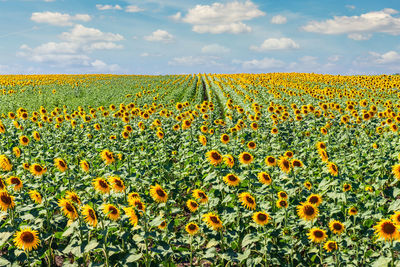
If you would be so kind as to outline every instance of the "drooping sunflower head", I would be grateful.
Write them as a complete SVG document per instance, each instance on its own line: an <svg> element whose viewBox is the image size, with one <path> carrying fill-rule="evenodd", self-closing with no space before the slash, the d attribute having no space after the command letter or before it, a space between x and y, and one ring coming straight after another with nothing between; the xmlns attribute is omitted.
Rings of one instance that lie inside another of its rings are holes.
<svg viewBox="0 0 400 267"><path fill-rule="evenodd" d="M166 228L167 226L167 222L164 220L163 220L158 227L158 229L162 230Z"/></svg>
<svg viewBox="0 0 400 267"><path fill-rule="evenodd" d="M375 230L375 234L376 234L378 238L385 239L385 241L390 240L399 240L400 238L400 227L390 220L388 219L382 219L381 221L374 226Z"/></svg>
<svg viewBox="0 0 400 267"><path fill-rule="evenodd" d="M329 172L332 176L337 176L338 174L338 168L335 163L332 162L328 162L327 165Z"/></svg>
<svg viewBox="0 0 400 267"><path fill-rule="evenodd" d="M351 207L348 211L349 215L351 215L352 216L357 215L358 211L356 207Z"/></svg>
<svg viewBox="0 0 400 267"><path fill-rule="evenodd" d="M253 157L250 153L246 152L242 152L239 156L239 160L242 164L247 165L252 163L254 158Z"/></svg>
<svg viewBox="0 0 400 267"><path fill-rule="evenodd" d="M70 200L63 198L58 201L58 204L61 208L65 216L72 220L75 220L78 216L77 210L76 209L72 202Z"/></svg>
<svg viewBox="0 0 400 267"><path fill-rule="evenodd" d="M129 223L134 226L136 226L138 222L138 218L136 214L134 209L131 207L125 207L124 210L129 219Z"/></svg>
<svg viewBox="0 0 400 267"><path fill-rule="evenodd" d="M346 192L351 190L352 188L352 186L350 184L346 183L344 184L343 185L343 191Z"/></svg>
<svg viewBox="0 0 400 267"><path fill-rule="evenodd" d="M208 202L208 197L206 193L202 190L198 189L194 189L192 195L195 199L197 199L203 204Z"/></svg>
<svg viewBox="0 0 400 267"><path fill-rule="evenodd" d="M252 217L253 221L259 225L263 226L267 224L270 218L268 214L264 212L255 212Z"/></svg>
<svg viewBox="0 0 400 267"><path fill-rule="evenodd" d="M66 162L61 158L56 158L55 160L54 158L54 163L58 170L62 172L65 172L67 169L68 168Z"/></svg>
<svg viewBox="0 0 400 267"><path fill-rule="evenodd" d="M95 179L94 179L92 183L95 189L100 192L104 194L106 194L110 192L110 186L106 180L103 178L99 177Z"/></svg>
<svg viewBox="0 0 400 267"><path fill-rule="evenodd" d="M306 202L307 203L301 203L301 204L297 206L297 213L299 217L307 221L315 219L318 216L319 212L318 208L315 206L311 204Z"/></svg>
<svg viewBox="0 0 400 267"><path fill-rule="evenodd" d="M158 184L154 185L156 186L151 186L150 189L150 194L154 201L161 203L161 202L163 203L167 202L168 196L168 195L162 187Z"/></svg>
<svg viewBox="0 0 400 267"><path fill-rule="evenodd" d="M198 209L199 205L197 202L191 199L189 199L186 203L187 208L192 212L194 212Z"/></svg>
<svg viewBox="0 0 400 267"><path fill-rule="evenodd" d="M0 155L0 169L4 170L5 171L11 171L13 167L13 165L11 163L10 159L5 155Z"/></svg>
<svg viewBox="0 0 400 267"><path fill-rule="evenodd" d="M310 229L307 235L310 240L315 243L319 243L323 242L326 238L327 236L325 230L323 230L319 228L314 228Z"/></svg>
<svg viewBox="0 0 400 267"><path fill-rule="evenodd" d="M81 160L83 161L80 161L80 165L81 169L85 172L88 172L90 168L90 164L85 160Z"/></svg>
<svg viewBox="0 0 400 267"><path fill-rule="evenodd" d="M288 173L290 172L291 168L290 162L287 157L280 157L278 161L278 165L283 172Z"/></svg>
<svg viewBox="0 0 400 267"><path fill-rule="evenodd" d="M125 190L125 186L123 180L119 177L115 176L107 178L112 185L114 191L117 192L124 192Z"/></svg>
<svg viewBox="0 0 400 267"><path fill-rule="evenodd" d="M140 199L134 198L132 199L128 199L129 204L134 207L138 210L144 212L146 208L146 206Z"/></svg>
<svg viewBox="0 0 400 267"><path fill-rule="evenodd" d="M34 139L37 141L40 141L41 137L40 133L36 131L35 130L32 134Z"/></svg>
<svg viewBox="0 0 400 267"><path fill-rule="evenodd" d="M37 249L37 248L40 243L39 235L37 231L33 230L29 227L23 229L21 229L15 233L14 238L14 242L15 246L26 251L30 251L33 249Z"/></svg>
<svg viewBox="0 0 400 267"><path fill-rule="evenodd" d="M95 211L92 207L87 204L82 207L82 214L85 218L86 223L87 223L93 227L96 227L98 222L97 217Z"/></svg>
<svg viewBox="0 0 400 267"><path fill-rule="evenodd" d="M118 220L120 216L120 212L118 208L115 205L111 204L104 204L103 207L103 212L110 220L114 220L114 221Z"/></svg>
<svg viewBox="0 0 400 267"><path fill-rule="evenodd" d="M273 156L267 156L265 159L265 164L268 166L275 166L277 161L276 160Z"/></svg>
<svg viewBox="0 0 400 267"><path fill-rule="evenodd" d="M288 201L285 199L278 199L276 202L276 206L279 208L287 208L288 206Z"/></svg>
<svg viewBox="0 0 400 267"><path fill-rule="evenodd" d="M307 181L304 183L304 187L309 190L311 190L312 186L311 182Z"/></svg>
<svg viewBox="0 0 400 267"><path fill-rule="evenodd" d="M199 142L204 146L206 146L207 142L207 138L203 135L200 135L199 138Z"/></svg>
<svg viewBox="0 0 400 267"><path fill-rule="evenodd" d="M314 194L310 195L307 199L307 202L317 207L322 203L322 197L318 194Z"/></svg>
<svg viewBox="0 0 400 267"><path fill-rule="evenodd" d="M324 249L329 252L336 251L338 249L338 245L337 242L331 240L327 241L324 245Z"/></svg>
<svg viewBox="0 0 400 267"><path fill-rule="evenodd" d="M244 207L250 210L254 210L256 206L256 202L254 197L249 193L248 192L244 192L240 194L239 193L238 199L239 197L239 200Z"/></svg>
<svg viewBox="0 0 400 267"><path fill-rule="evenodd" d="M114 162L115 162L114 154L110 151L107 149L106 149L102 151L100 155L105 164L108 165Z"/></svg>
<svg viewBox="0 0 400 267"><path fill-rule="evenodd" d="M227 174L223 179L225 183L229 186L235 187L239 185L241 180L240 179L237 175L230 173L231 174Z"/></svg>
<svg viewBox="0 0 400 267"><path fill-rule="evenodd" d="M261 172L257 174L258 178L258 179L262 184L269 185L271 184L272 180L271 175L266 172Z"/></svg>
<svg viewBox="0 0 400 267"><path fill-rule="evenodd" d="M329 227L331 231L335 234L336 234L340 235L345 229L345 228L344 224L339 221L335 220L333 220L329 223Z"/></svg>
<svg viewBox="0 0 400 267"><path fill-rule="evenodd" d="M66 196L65 198L72 201L77 204L80 205L81 203L81 201L78 195L76 195L78 194L72 191L66 191Z"/></svg>
<svg viewBox="0 0 400 267"><path fill-rule="evenodd" d="M16 191L20 191L23 186L23 184L20 178L16 176L10 176L6 181L8 185L9 185L13 186L13 189Z"/></svg>
<svg viewBox="0 0 400 267"><path fill-rule="evenodd" d="M222 161L223 159L221 155L218 151L214 150L213 150L206 152L206 156L208 160L211 164L215 166L219 165Z"/></svg>
<svg viewBox="0 0 400 267"><path fill-rule="evenodd" d="M326 151L327 150L321 150L323 149L317 151L319 152L319 153L322 161L324 162L328 162L328 155Z"/></svg>
<svg viewBox="0 0 400 267"><path fill-rule="evenodd" d="M21 156L21 151L19 147L14 147L13 150L14 155L18 158Z"/></svg>
<svg viewBox="0 0 400 267"><path fill-rule="evenodd" d="M207 224L209 228L211 228L216 231L217 231L223 227L223 223L222 222L218 216L218 215L215 214L211 212L210 213L204 214L203 217L203 221Z"/></svg>
<svg viewBox="0 0 400 267"><path fill-rule="evenodd" d="M29 195L32 200L33 201L37 204L41 204L42 200L42 197L38 191L34 190L30 190L29 193Z"/></svg>
<svg viewBox="0 0 400 267"><path fill-rule="evenodd" d="M15 206L14 200L14 196L11 196L8 192L3 190L4 191L0 191L0 208L1 210L6 212L9 209L13 209Z"/></svg>
<svg viewBox="0 0 400 267"><path fill-rule="evenodd" d="M191 235L195 235L199 230L199 226L195 223L193 222L189 222L191 223L188 223L185 227L186 232Z"/></svg>
<svg viewBox="0 0 400 267"><path fill-rule="evenodd" d="M132 193L129 193L128 197L128 201L131 199L139 199L139 200L141 199L139 193L135 192L130 192Z"/></svg>
<svg viewBox="0 0 400 267"><path fill-rule="evenodd" d="M317 142L316 146L317 150L326 150L327 147L325 143L323 142Z"/></svg>
<svg viewBox="0 0 400 267"><path fill-rule="evenodd" d="M30 166L30 171L33 175L38 176L40 176L44 174L45 172L46 174L47 168L41 166L40 164L35 163Z"/></svg>

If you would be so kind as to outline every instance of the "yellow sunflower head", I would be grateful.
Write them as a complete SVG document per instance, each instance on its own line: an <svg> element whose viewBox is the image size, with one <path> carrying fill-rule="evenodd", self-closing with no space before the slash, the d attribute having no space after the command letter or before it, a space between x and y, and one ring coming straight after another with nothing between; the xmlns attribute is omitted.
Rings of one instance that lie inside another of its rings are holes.
<svg viewBox="0 0 400 267"><path fill-rule="evenodd" d="M117 192L121 192L121 193L125 191L125 186L123 180L119 177L115 176L107 178L112 185L114 191Z"/></svg>
<svg viewBox="0 0 400 267"><path fill-rule="evenodd" d="M238 199L239 197L239 200L244 207L250 210L254 210L256 206L256 202L254 197L249 193L248 192L244 192L240 194L239 193Z"/></svg>
<svg viewBox="0 0 400 267"><path fill-rule="evenodd" d="M229 167L231 168L233 167L235 162L233 156L231 155L224 155L223 159L225 164Z"/></svg>
<svg viewBox="0 0 400 267"><path fill-rule="evenodd" d="M253 157L250 153L246 152L242 152L239 156L239 160L242 164L247 165L252 163L254 158Z"/></svg>
<svg viewBox="0 0 400 267"><path fill-rule="evenodd" d="M10 176L6 181L8 185L9 185L13 186L13 189L16 191L20 191L23 186L23 184L20 178L16 176Z"/></svg>
<svg viewBox="0 0 400 267"><path fill-rule="evenodd" d="M340 235L345 229L345 228L344 224L339 221L335 220L333 220L329 223L329 227L331 231L335 234L336 234Z"/></svg>
<svg viewBox="0 0 400 267"><path fill-rule="evenodd" d="M223 227L223 223L222 222L218 216L218 215L215 214L211 212L210 213L204 214L203 217L203 221L207 224L209 228L211 228L216 231L217 231Z"/></svg>
<svg viewBox="0 0 400 267"><path fill-rule="evenodd" d="M167 202L168 196L168 195L162 187L158 184L154 185L156 186L151 186L150 189L150 194L154 201L161 203L161 202L163 203Z"/></svg>
<svg viewBox="0 0 400 267"><path fill-rule="evenodd" d="M208 197L206 193L202 190L198 189L194 189L192 193L192 196L196 199L197 199L203 204L208 202Z"/></svg>
<svg viewBox="0 0 400 267"><path fill-rule="evenodd" d="M318 194L314 194L310 195L307 199L307 202L317 207L322 203L322 197Z"/></svg>
<svg viewBox="0 0 400 267"><path fill-rule="evenodd" d="M14 200L14 196L11 196L8 192L3 190L4 191L0 191L0 206L1 210L6 212L9 209L13 209L15 206Z"/></svg>
<svg viewBox="0 0 400 267"><path fill-rule="evenodd" d="M329 252L336 251L338 249L338 245L337 242L330 240L326 242L325 241L324 248L325 250Z"/></svg>
<svg viewBox="0 0 400 267"><path fill-rule="evenodd" d="M103 207L103 212L109 219L114 221L118 220L120 216L120 212L118 208L115 205L111 204L104 204Z"/></svg>
<svg viewBox="0 0 400 267"><path fill-rule="evenodd" d="M199 205L197 202L191 199L189 199L186 203L187 208L192 212L194 212L198 209Z"/></svg>
<svg viewBox="0 0 400 267"><path fill-rule="evenodd" d="M30 172L34 175L36 176L40 176L44 174L45 172L46 174L47 168L41 166L40 164L35 163L33 164L29 167Z"/></svg>
<svg viewBox="0 0 400 267"><path fill-rule="evenodd" d="M37 204L41 204L42 200L42 197L38 191L34 190L30 190L29 193L29 195L32 200L33 201Z"/></svg>
<svg viewBox="0 0 400 267"><path fill-rule="evenodd" d="M299 217L307 221L315 219L318 216L319 212L318 208L315 206L311 204L306 202L307 203L301 203L301 204L297 206L297 213Z"/></svg>
<svg viewBox="0 0 400 267"><path fill-rule="evenodd" d="M39 235L37 231L33 230L29 227L23 229L21 229L15 233L14 238L14 242L15 246L26 251L30 251L33 249L37 249L37 248L40 243Z"/></svg>
<svg viewBox="0 0 400 267"><path fill-rule="evenodd" d="M275 166L277 162L275 158L272 156L267 156L265 159L265 164L268 166Z"/></svg>
<svg viewBox="0 0 400 267"><path fill-rule="evenodd" d="M96 227L98 222L97 217L95 211L92 207L87 204L81 208L82 212L83 217L84 216L86 223L87 223L93 227Z"/></svg>
<svg viewBox="0 0 400 267"><path fill-rule="evenodd" d="M193 222L189 222L191 223L188 223L185 227L186 232L191 235L195 235L199 230L199 226L195 223Z"/></svg>
<svg viewBox="0 0 400 267"><path fill-rule="evenodd" d="M326 238L327 236L325 230L323 230L319 228L314 228L310 229L307 235L310 240L315 243L319 243L323 242Z"/></svg>
<svg viewBox="0 0 400 267"><path fill-rule="evenodd" d="M283 172L285 173L289 173L291 169L291 165L290 162L287 157L280 157L278 161L278 165Z"/></svg>
<svg viewBox="0 0 400 267"><path fill-rule="evenodd" d="M104 194L106 194L110 192L110 186L104 178L99 177L95 179L94 179L92 183L95 189L100 192Z"/></svg>
<svg viewBox="0 0 400 267"><path fill-rule="evenodd" d="M223 179L225 183L229 186L235 187L239 185L241 180L240 179L237 175L230 173L231 174L227 174Z"/></svg>
<svg viewBox="0 0 400 267"><path fill-rule="evenodd" d="M79 217L76 209L72 202L70 200L63 198L58 201L58 204L61 208L65 216L72 220L74 220Z"/></svg>
<svg viewBox="0 0 400 267"><path fill-rule="evenodd" d="M269 185L271 184L272 180L271 175L266 172L261 172L257 174L258 179L262 184Z"/></svg>
<svg viewBox="0 0 400 267"><path fill-rule="evenodd" d="M127 207L125 208L124 209L125 213L128 217L129 219L129 223L134 226L136 226L138 222L138 218L136 214L134 209L131 207Z"/></svg>
<svg viewBox="0 0 400 267"><path fill-rule="evenodd" d="M61 158L56 158L55 160L54 158L54 163L57 168L60 172L65 172L67 169L68 168L66 162Z"/></svg>
<svg viewBox="0 0 400 267"><path fill-rule="evenodd" d="M400 238L400 227L390 220L388 219L382 219L378 224L374 226L375 232L378 238L383 239L385 239L385 241L392 240L399 240Z"/></svg>
<svg viewBox="0 0 400 267"><path fill-rule="evenodd" d="M287 208L288 206L288 201L285 199L278 199L276 202L276 206L279 208Z"/></svg>
<svg viewBox="0 0 400 267"><path fill-rule="evenodd" d="M263 226L267 224L270 218L268 214L264 212L255 212L252 217L253 221L259 225Z"/></svg>
<svg viewBox="0 0 400 267"><path fill-rule="evenodd" d="M215 150L211 150L206 153L206 156L208 160L212 165L216 166L220 164L222 162L223 158L219 152Z"/></svg>

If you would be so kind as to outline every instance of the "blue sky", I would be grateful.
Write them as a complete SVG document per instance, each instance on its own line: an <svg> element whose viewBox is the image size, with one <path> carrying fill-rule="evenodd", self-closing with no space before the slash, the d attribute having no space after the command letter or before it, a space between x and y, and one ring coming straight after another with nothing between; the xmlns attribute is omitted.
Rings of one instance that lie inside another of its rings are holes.
<svg viewBox="0 0 400 267"><path fill-rule="evenodd" d="M229 0L203 1L181 0L174 1L164 0L95 1L89 0L0 0L0 74L69 73L163 74L188 73L224 73L307 72L339 74L390 74L400 72L400 0L367 1L319 1L311 0L263 1Z"/></svg>

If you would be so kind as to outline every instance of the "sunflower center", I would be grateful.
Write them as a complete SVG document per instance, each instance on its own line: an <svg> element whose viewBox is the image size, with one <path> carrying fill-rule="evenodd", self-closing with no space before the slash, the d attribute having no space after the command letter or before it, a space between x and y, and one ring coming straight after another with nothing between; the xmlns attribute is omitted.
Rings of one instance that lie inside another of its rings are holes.
<svg viewBox="0 0 400 267"><path fill-rule="evenodd" d="M286 201L284 200L282 200L279 202L280 206L285 207L286 205Z"/></svg>
<svg viewBox="0 0 400 267"><path fill-rule="evenodd" d="M220 160L221 158L221 157L218 153L214 152L213 152L211 156L212 156L212 158L216 160Z"/></svg>
<svg viewBox="0 0 400 267"><path fill-rule="evenodd" d="M73 212L74 210L73 206L71 204L67 203L66 204L65 208L70 212Z"/></svg>
<svg viewBox="0 0 400 267"><path fill-rule="evenodd" d="M385 234L387 234L391 235L395 233L396 229L396 228L393 223L389 222L383 224L382 229Z"/></svg>
<svg viewBox="0 0 400 267"><path fill-rule="evenodd" d="M335 223L334 225L333 223L333 228L338 231L342 230L342 228L341 224L337 223Z"/></svg>
<svg viewBox="0 0 400 267"><path fill-rule="evenodd" d="M190 202L190 205L194 208L198 207L198 204L195 202Z"/></svg>
<svg viewBox="0 0 400 267"><path fill-rule="evenodd" d="M268 218L267 217L265 214L261 213L260 212L257 216L257 219L260 221L264 221Z"/></svg>
<svg viewBox="0 0 400 267"><path fill-rule="evenodd" d="M286 193L281 192L280 195L281 198L286 198L287 197Z"/></svg>
<svg viewBox="0 0 400 267"><path fill-rule="evenodd" d="M64 162L62 161L61 162L60 160L59 165L63 168L66 166Z"/></svg>
<svg viewBox="0 0 400 267"><path fill-rule="evenodd" d="M322 238L323 236L323 232L319 230L317 230L314 232L314 236L317 238Z"/></svg>
<svg viewBox="0 0 400 267"><path fill-rule="evenodd" d="M109 207L110 213L114 215L116 215L118 212L116 208L114 207Z"/></svg>
<svg viewBox="0 0 400 267"><path fill-rule="evenodd" d="M229 139L230 138L226 135L224 135L223 138L224 141L228 141Z"/></svg>
<svg viewBox="0 0 400 267"><path fill-rule="evenodd" d="M102 188L108 188L108 186L106 182L102 180L101 181L100 179L99 184Z"/></svg>
<svg viewBox="0 0 400 267"><path fill-rule="evenodd" d="M27 141L29 140L25 137L21 139L23 140L22 141L25 143L29 142Z"/></svg>
<svg viewBox="0 0 400 267"><path fill-rule="evenodd" d="M228 177L229 181L235 182L237 179L234 175L229 175Z"/></svg>
<svg viewBox="0 0 400 267"><path fill-rule="evenodd" d="M328 247L331 251L332 250L336 249L336 244L334 242L330 242L329 244L328 242Z"/></svg>
<svg viewBox="0 0 400 267"><path fill-rule="evenodd" d="M196 230L196 225L192 224L191 224L188 226L189 230L193 231Z"/></svg>
<svg viewBox="0 0 400 267"><path fill-rule="evenodd" d="M10 197L5 195L1 195L1 201L7 205L10 205L11 203L11 199Z"/></svg>
<svg viewBox="0 0 400 267"><path fill-rule="evenodd" d="M19 185L21 181L17 178L12 178L11 181L11 183L15 185Z"/></svg>
<svg viewBox="0 0 400 267"><path fill-rule="evenodd" d="M247 196L246 197L246 201L251 204L254 204L254 201L251 197Z"/></svg>
<svg viewBox="0 0 400 267"><path fill-rule="evenodd" d="M336 165L332 165L331 167L334 172L337 172L337 168Z"/></svg>
<svg viewBox="0 0 400 267"><path fill-rule="evenodd" d="M89 209L88 213L90 218L94 220L95 218L95 214L93 210L91 209Z"/></svg>
<svg viewBox="0 0 400 267"><path fill-rule="evenodd" d="M243 155L243 159L246 161L250 161L251 159L251 158L250 154L246 153Z"/></svg>
<svg viewBox="0 0 400 267"><path fill-rule="evenodd" d="M317 196L312 196L309 201L310 203L315 204L319 202L317 201L319 201Z"/></svg>
<svg viewBox="0 0 400 267"><path fill-rule="evenodd" d="M156 192L158 196L163 197L165 196L165 192L161 189L157 189Z"/></svg>
<svg viewBox="0 0 400 267"><path fill-rule="evenodd" d="M268 159L269 164L270 163L274 163L276 161L271 157L269 158Z"/></svg>
<svg viewBox="0 0 400 267"><path fill-rule="evenodd" d="M122 187L122 182L119 180L115 180L115 184L119 187Z"/></svg>
<svg viewBox="0 0 400 267"><path fill-rule="evenodd" d="M311 206L305 206L304 209L304 214L308 216L310 216L314 215L315 211L315 209Z"/></svg>
<svg viewBox="0 0 400 267"><path fill-rule="evenodd" d="M219 224L219 221L217 217L213 216L211 216L210 219L214 224Z"/></svg>
<svg viewBox="0 0 400 267"><path fill-rule="evenodd" d="M349 185L346 185L344 186L345 190L349 190L350 186L349 188Z"/></svg>
<svg viewBox="0 0 400 267"><path fill-rule="evenodd" d="M290 161L285 160L281 163L283 163L284 168L288 169L290 167L289 162Z"/></svg>
<svg viewBox="0 0 400 267"><path fill-rule="evenodd" d="M294 161L293 164L293 166L297 167L301 167L299 166L301 165L299 161Z"/></svg>
<svg viewBox="0 0 400 267"><path fill-rule="evenodd" d="M24 243L32 243L34 240L35 239L33 234L30 232L24 232L21 234L21 238Z"/></svg>

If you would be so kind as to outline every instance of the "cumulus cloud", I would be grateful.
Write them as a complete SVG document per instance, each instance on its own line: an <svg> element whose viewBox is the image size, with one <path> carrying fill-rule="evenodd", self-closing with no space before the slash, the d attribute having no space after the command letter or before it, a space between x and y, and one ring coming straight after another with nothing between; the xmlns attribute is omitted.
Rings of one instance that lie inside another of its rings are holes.
<svg viewBox="0 0 400 267"><path fill-rule="evenodd" d="M271 38L267 39L259 46L250 46L250 49L256 51L260 52L272 50L281 50L292 49L296 49L300 47L296 42L289 38L283 38Z"/></svg>
<svg viewBox="0 0 400 267"><path fill-rule="evenodd" d="M110 5L108 5L96 4L96 8L99 10L122 10L122 7L119 5L114 5L116 6Z"/></svg>
<svg viewBox="0 0 400 267"><path fill-rule="evenodd" d="M274 69L281 68L287 65L286 64L286 63L280 60L272 58L264 58L259 60L257 59L249 60L245 61L235 60L232 62L235 63L241 64L244 69L259 69L257 70L266 69Z"/></svg>
<svg viewBox="0 0 400 267"><path fill-rule="evenodd" d="M125 11L130 13L134 13L139 12L145 10L141 8L137 7L139 6L132 5L130 5L126 7Z"/></svg>
<svg viewBox="0 0 400 267"><path fill-rule="evenodd" d="M395 51L390 51L383 54L378 53L374 52L369 52L369 53L373 58L373 62L379 64L386 64L391 63L400 62L400 54Z"/></svg>
<svg viewBox="0 0 400 267"><path fill-rule="evenodd" d="M256 5L250 1L242 2L234 1L236 2L220 3L214 3L211 5L197 5L193 8L189 10L185 16L181 18L181 15L176 14L176 19L192 25L192 31L199 33L213 33L211 34L229 33L238 34L252 31L251 27L243 23L243 21L247 21L265 15L265 13L258 9Z"/></svg>
<svg viewBox="0 0 400 267"><path fill-rule="evenodd" d="M180 20L182 15L181 12L177 12L177 13L169 17L170 18L173 20L178 21Z"/></svg>
<svg viewBox="0 0 400 267"><path fill-rule="evenodd" d="M159 29L155 31L150 35L144 37L144 39L148 41L159 42L163 42L165 43L172 42L174 38L173 35L164 30Z"/></svg>
<svg viewBox="0 0 400 267"><path fill-rule="evenodd" d="M356 16L333 16L335 18L324 21L312 21L301 28L306 31L323 34L348 34L348 37L355 40L365 40L369 38L372 33L384 33L392 35L400 35L400 17L394 15L398 13L396 10L388 8L378 11L370 12Z"/></svg>
<svg viewBox="0 0 400 267"><path fill-rule="evenodd" d="M230 51L230 49L221 45L217 44L211 44L202 47L201 52L207 54L220 54L229 53Z"/></svg>
<svg viewBox="0 0 400 267"><path fill-rule="evenodd" d="M168 65L175 66L188 66L203 65L207 65L209 66L214 65L220 66L218 65L222 65L215 60L219 59L220 58L213 56L187 56L183 57L176 57L172 59L172 60L168 62Z"/></svg>
<svg viewBox="0 0 400 267"><path fill-rule="evenodd" d="M274 24L285 24L287 22L287 18L284 16L280 15L275 15L277 16L273 16L271 19L271 23Z"/></svg>
<svg viewBox="0 0 400 267"><path fill-rule="evenodd" d="M81 21L86 22L91 20L91 16L87 14L78 14L73 16L68 14L64 14L57 12L52 12L46 11L48 12L36 12L32 13L31 18L31 20L36 22L39 23L46 23L57 26L70 26L74 25L74 21Z"/></svg>

